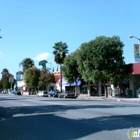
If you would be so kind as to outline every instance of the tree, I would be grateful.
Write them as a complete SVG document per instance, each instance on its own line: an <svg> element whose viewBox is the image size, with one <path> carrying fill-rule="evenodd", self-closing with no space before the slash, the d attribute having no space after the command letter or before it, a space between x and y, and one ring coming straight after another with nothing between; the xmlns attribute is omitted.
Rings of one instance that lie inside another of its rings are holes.
<svg viewBox="0 0 140 140"><path fill-rule="evenodd" d="M25 70L34 66L34 61L30 58L25 58L19 65L23 67L23 72L24 74Z"/></svg>
<svg viewBox="0 0 140 140"><path fill-rule="evenodd" d="M6 89L10 89L10 88L9 75L3 74L2 77L1 81L2 85L3 88Z"/></svg>
<svg viewBox="0 0 140 140"><path fill-rule="evenodd" d="M46 63L48 63L48 61L44 60L43 60L39 62L39 65L43 65L42 66L45 71L46 67Z"/></svg>
<svg viewBox="0 0 140 140"><path fill-rule="evenodd" d="M16 72L17 76L19 73L20 75L24 73L22 71L18 71Z"/></svg>
<svg viewBox="0 0 140 140"><path fill-rule="evenodd" d="M45 87L51 83L55 83L55 81L56 83L55 78L53 74L49 72L50 71L46 69L45 71L44 68L41 72L39 80L39 86L43 88L47 88Z"/></svg>
<svg viewBox="0 0 140 140"><path fill-rule="evenodd" d="M59 82L61 82L60 86L61 84L61 93L62 91L62 74L61 67L64 62L64 60L66 56L66 55L68 52L68 48L67 44L60 41L60 42L55 43L54 47L53 45L54 50L53 53L55 57L55 62L60 65L60 74L61 78L60 76L61 81Z"/></svg>
<svg viewBox="0 0 140 140"><path fill-rule="evenodd" d="M16 74L16 80L21 80L23 76L23 72L21 71L17 71Z"/></svg>
<svg viewBox="0 0 140 140"><path fill-rule="evenodd" d="M69 83L74 83L75 82L76 83L76 87L77 87L77 83L80 78L80 73L78 71L77 58L76 60L77 51L73 52L75 53L72 53L65 58L64 63L62 67L62 73L68 82ZM77 88L75 88L75 92L77 92L77 89L76 91Z"/></svg>
<svg viewBox="0 0 140 140"><path fill-rule="evenodd" d="M2 75L6 74L10 74L9 73L8 69L4 68L1 73Z"/></svg>
<svg viewBox="0 0 140 140"><path fill-rule="evenodd" d="M80 74L81 75L81 79L83 79L86 84L84 87L88 89L88 94L90 94L90 82L93 82L93 76L90 69L88 68L91 67L92 61L91 62L89 58L88 58L91 53L89 49L88 51L88 45L90 44L86 43L82 43L81 46L77 51L77 53L76 58L78 67L78 71Z"/></svg>
<svg viewBox="0 0 140 140"><path fill-rule="evenodd" d="M32 88L36 88L34 89L38 88L39 84L40 71L41 70L35 67L31 67L31 68L26 69L24 73L24 79L23 79L26 84L26 85L29 89Z"/></svg>
<svg viewBox="0 0 140 140"><path fill-rule="evenodd" d="M88 83L89 82L93 81L93 76L89 68L90 67L91 67L92 62L93 64L92 59L91 61L89 57L92 52L88 49L89 44L87 43L83 43L82 45L81 43L80 49L77 50L77 53L76 58L78 67L78 71L80 74L82 79L84 79L84 81Z"/></svg>
<svg viewBox="0 0 140 140"><path fill-rule="evenodd" d="M3 89L2 80L0 80L0 89Z"/></svg>
<svg viewBox="0 0 140 140"><path fill-rule="evenodd" d="M58 70L58 65L56 70L57 72Z"/></svg>
<svg viewBox="0 0 140 140"><path fill-rule="evenodd" d="M1 83L2 88L7 89L11 88L10 83L9 79L10 80L9 78L12 76L13 77L13 75L9 73L8 69L4 68L1 73L2 74ZM15 83L15 80L13 79L13 83ZM14 86L14 85L15 84L11 85Z"/></svg>
<svg viewBox="0 0 140 140"><path fill-rule="evenodd" d="M52 72L54 72L54 68L53 66Z"/></svg>
<svg viewBox="0 0 140 140"><path fill-rule="evenodd" d="M123 54L123 48L124 44L121 42L119 37L117 36L110 37L100 36L101 37L97 37L96 39L89 42L81 45L80 49L79 58L83 61L78 61L78 69L81 74L83 79L87 81L92 81L100 83L102 82L104 86L105 87L106 83L106 82L108 79L115 83L119 83L122 79L124 75L125 69L125 64ZM104 89L106 90L106 97L108 97L107 90L107 88Z"/></svg>

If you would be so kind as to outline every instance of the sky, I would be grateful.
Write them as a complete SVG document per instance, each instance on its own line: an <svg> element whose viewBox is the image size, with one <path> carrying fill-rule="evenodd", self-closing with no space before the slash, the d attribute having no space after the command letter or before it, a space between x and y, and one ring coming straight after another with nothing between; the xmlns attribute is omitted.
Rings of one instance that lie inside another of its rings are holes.
<svg viewBox="0 0 140 140"><path fill-rule="evenodd" d="M123 54L125 58L125 63L135 63L134 54L134 44L139 44L139 40L135 38L129 38L129 34L140 38L140 0L0 0L0 34L2 37L0 40L0 73L5 68L9 70L9 72L15 76L17 71L22 71L22 67L19 66L19 63L26 58L30 58L33 59L37 68L42 68L37 64L42 60L47 60L48 62L47 67L56 70L58 65L54 61L53 48L54 44L60 41L67 43L69 52L69 54L73 52L80 47L81 43L88 42L94 39L99 36L104 36L111 37L115 35L120 37L120 40L124 43Z"/></svg>

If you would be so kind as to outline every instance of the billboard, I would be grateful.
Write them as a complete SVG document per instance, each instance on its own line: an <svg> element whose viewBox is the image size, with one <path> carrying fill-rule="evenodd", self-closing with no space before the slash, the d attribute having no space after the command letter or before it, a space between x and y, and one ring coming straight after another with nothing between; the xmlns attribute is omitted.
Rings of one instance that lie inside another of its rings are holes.
<svg viewBox="0 0 140 140"><path fill-rule="evenodd" d="M134 52L135 62L140 62L140 45L138 44L134 44Z"/></svg>

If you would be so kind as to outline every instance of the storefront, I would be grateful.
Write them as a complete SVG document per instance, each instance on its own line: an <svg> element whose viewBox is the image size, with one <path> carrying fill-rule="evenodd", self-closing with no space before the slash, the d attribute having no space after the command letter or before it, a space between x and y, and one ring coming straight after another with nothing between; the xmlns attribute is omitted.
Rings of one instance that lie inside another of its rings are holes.
<svg viewBox="0 0 140 140"><path fill-rule="evenodd" d="M132 91L132 96L134 97L138 97L138 93L140 93L140 63L135 63L131 64L128 64L126 68L127 68L127 72L129 75L129 86Z"/></svg>

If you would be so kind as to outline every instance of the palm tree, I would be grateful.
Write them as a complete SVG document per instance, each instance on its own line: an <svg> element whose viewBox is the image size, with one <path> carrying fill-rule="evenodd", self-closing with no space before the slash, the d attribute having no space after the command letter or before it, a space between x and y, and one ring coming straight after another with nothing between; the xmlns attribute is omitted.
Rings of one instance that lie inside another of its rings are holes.
<svg viewBox="0 0 140 140"><path fill-rule="evenodd" d="M7 74L9 74L9 71L5 68L4 68L1 73L2 75Z"/></svg>
<svg viewBox="0 0 140 140"><path fill-rule="evenodd" d="M54 72L54 68L53 66L52 72Z"/></svg>
<svg viewBox="0 0 140 140"><path fill-rule="evenodd" d="M16 74L20 74L20 75L24 73L21 71L17 71Z"/></svg>
<svg viewBox="0 0 140 140"><path fill-rule="evenodd" d="M22 79L21 76L23 76L23 72L21 71L17 71L16 74L16 80L21 80Z"/></svg>
<svg viewBox="0 0 140 140"><path fill-rule="evenodd" d="M46 63L49 63L45 60L43 60L39 62L39 65L42 65L43 69L46 70Z"/></svg>
<svg viewBox="0 0 140 140"><path fill-rule="evenodd" d="M23 72L24 74L25 70L29 68L34 66L34 61L30 58L26 58L18 65L23 67Z"/></svg>
<svg viewBox="0 0 140 140"><path fill-rule="evenodd" d="M60 42L55 43L54 47L53 45L54 50L53 53L55 57L55 62L60 65L60 76L61 82L60 80L61 84L60 82L61 89L61 93L62 91L62 72L61 67L64 62L64 60L66 56L67 52L68 54L68 49L66 48L68 48L67 44L60 41Z"/></svg>

